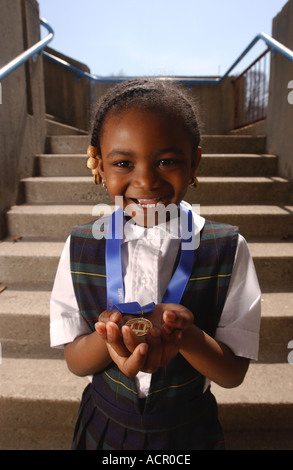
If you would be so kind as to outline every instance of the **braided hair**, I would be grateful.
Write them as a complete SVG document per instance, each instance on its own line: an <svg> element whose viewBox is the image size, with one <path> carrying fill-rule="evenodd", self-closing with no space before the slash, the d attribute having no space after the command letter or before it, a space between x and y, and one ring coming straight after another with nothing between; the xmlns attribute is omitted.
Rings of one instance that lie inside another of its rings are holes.
<svg viewBox="0 0 293 470"><path fill-rule="evenodd" d="M191 138L193 146L193 152L196 152L200 142L200 133L196 113L195 106L186 94L181 87L168 80L141 78L143 79L134 79L121 82L113 87L98 101L94 116L91 139L91 145L97 148L100 155L100 141L105 120L108 114L114 112L119 113L131 108L137 108L155 112L162 112L177 118L181 119L185 127Z"/></svg>

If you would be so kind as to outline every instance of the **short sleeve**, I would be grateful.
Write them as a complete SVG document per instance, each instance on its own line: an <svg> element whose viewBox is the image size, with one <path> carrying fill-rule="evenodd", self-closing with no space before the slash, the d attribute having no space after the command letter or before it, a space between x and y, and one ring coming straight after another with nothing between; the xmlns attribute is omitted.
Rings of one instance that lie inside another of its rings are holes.
<svg viewBox="0 0 293 470"><path fill-rule="evenodd" d="M216 340L223 343L231 349L235 355L252 359L257 360L258 356L259 342L259 335L261 311L261 293L254 265L246 240L240 235L239 235L232 275L225 304L215 336Z"/></svg>
<svg viewBox="0 0 293 470"><path fill-rule="evenodd" d="M50 347L61 348L66 344L73 341L79 336L90 333L91 332L90 328L80 314L74 291L71 275L70 266L70 237L68 237L61 255L55 278L50 300Z"/></svg>

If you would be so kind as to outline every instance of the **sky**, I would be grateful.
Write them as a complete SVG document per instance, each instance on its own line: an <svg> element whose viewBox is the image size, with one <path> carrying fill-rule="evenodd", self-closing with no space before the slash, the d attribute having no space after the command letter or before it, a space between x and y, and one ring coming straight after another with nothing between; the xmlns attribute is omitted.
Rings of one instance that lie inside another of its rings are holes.
<svg viewBox="0 0 293 470"><path fill-rule="evenodd" d="M105 77L114 75L135 76L219 76L225 73L258 33L263 32L271 35L273 18L281 11L288 0L83 0L38 0L41 17L46 19L55 32L55 37L48 46L66 55L87 65L93 74ZM247 65L265 49L263 41L259 41L258 45L246 58ZM42 38L48 33L42 27ZM238 65L235 71L241 71Z"/></svg>

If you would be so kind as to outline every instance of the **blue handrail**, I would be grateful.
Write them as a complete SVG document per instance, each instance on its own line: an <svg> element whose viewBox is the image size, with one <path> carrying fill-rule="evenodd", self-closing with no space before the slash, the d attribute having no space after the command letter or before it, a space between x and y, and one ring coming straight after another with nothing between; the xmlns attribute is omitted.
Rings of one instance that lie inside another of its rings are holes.
<svg viewBox="0 0 293 470"><path fill-rule="evenodd" d="M41 18L39 23L48 30L49 34L43 39L22 53L9 63L5 66L0 69L0 81L17 68L25 62L32 57L36 55L46 47L48 43L52 40L54 36L54 32L51 26L47 22L46 20Z"/></svg>
<svg viewBox="0 0 293 470"><path fill-rule="evenodd" d="M257 35L238 58L221 78L221 81L229 75L229 74L247 54L259 40L263 40L267 45L270 50L279 53L291 61L293 61L293 51L288 48L279 42L265 33L262 32Z"/></svg>
<svg viewBox="0 0 293 470"><path fill-rule="evenodd" d="M218 83L223 81L238 64L243 59L259 40L263 40L271 51L274 51L282 55L291 61L293 61L293 51L265 33L259 33L251 42L238 58L227 71L225 74L220 77L211 78L197 77L177 77L172 77L172 80L176 80L182 82L193 83L191 82L210 83ZM91 74L75 67L69 63L47 52L43 51L43 55L49 59L58 63L64 67L69 69L79 75L86 77L95 82L115 82L127 80L132 77L104 77Z"/></svg>

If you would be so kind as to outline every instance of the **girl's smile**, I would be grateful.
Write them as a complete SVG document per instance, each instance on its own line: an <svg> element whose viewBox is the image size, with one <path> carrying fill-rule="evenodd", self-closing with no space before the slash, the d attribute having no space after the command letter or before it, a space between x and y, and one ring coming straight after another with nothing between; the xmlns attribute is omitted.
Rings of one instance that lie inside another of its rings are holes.
<svg viewBox="0 0 293 470"><path fill-rule="evenodd" d="M99 161L99 170L102 177L106 182L108 191L113 200L118 196L123 196L123 209L130 205L136 204L139 209L140 217L137 213L133 220L142 225L147 225L147 211L153 211L161 205L166 206L173 204L178 204L182 201L191 178L199 162L199 158L195 158L192 153L192 145L190 137L183 124L178 118L153 111L145 110L138 108L133 108L115 114L113 112L108 115L104 123L100 142L101 154Z"/></svg>

